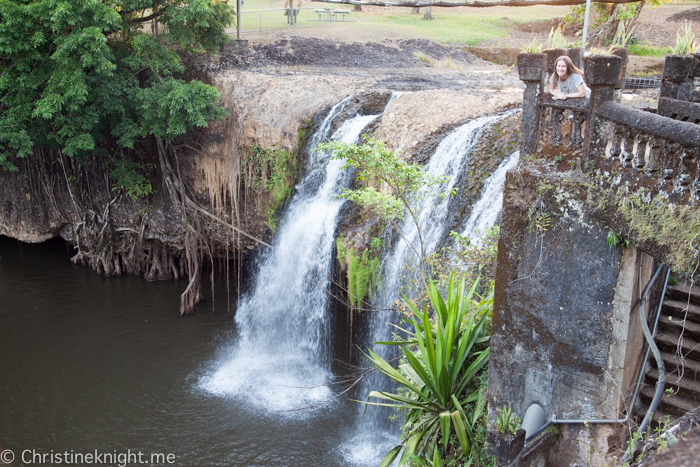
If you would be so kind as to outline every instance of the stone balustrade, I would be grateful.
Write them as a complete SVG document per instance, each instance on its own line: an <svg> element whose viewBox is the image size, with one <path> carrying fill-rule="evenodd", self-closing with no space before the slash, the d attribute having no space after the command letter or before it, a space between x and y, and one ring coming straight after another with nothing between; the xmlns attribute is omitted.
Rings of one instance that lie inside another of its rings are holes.
<svg viewBox="0 0 700 467"><path fill-rule="evenodd" d="M628 107L612 102L606 102L596 112L597 117L608 124L609 129L605 143L607 154L611 159L618 160L622 167L645 173L649 177L657 180L661 187L669 187L679 193L688 192L693 186L693 195L697 198L700 193L700 184L698 166L700 160L697 156L700 148L700 126Z"/></svg>
<svg viewBox="0 0 700 467"><path fill-rule="evenodd" d="M541 109L543 120L540 130L539 141L546 141L555 147L562 146L568 138L568 146L572 149L577 149L581 148L583 140L581 129L585 114L588 110L589 106L589 99L554 100L550 95L543 95L540 102ZM565 130L563 123L568 119L572 121L568 131Z"/></svg>
<svg viewBox="0 0 700 467"><path fill-rule="evenodd" d="M607 169L617 163L637 183L651 184L660 190L681 195L691 193L693 198L700 200L700 104L688 101L693 92L689 85L696 69L700 75L700 62L697 56L680 57L670 56L664 69L664 85L659 103L659 115L614 103L614 92L620 82L622 58L618 56L593 56L587 59L586 82L592 91L590 99L574 99L557 102L544 92L547 59L545 54L519 54L518 59L519 74L526 87L524 97L521 154L535 154L546 146L568 151L580 151L580 167L586 171L603 166ZM586 111L588 128L584 139L581 135L581 127ZM572 125L564 125L569 118ZM564 126L571 128L564 132ZM640 173L642 177L633 178Z"/></svg>

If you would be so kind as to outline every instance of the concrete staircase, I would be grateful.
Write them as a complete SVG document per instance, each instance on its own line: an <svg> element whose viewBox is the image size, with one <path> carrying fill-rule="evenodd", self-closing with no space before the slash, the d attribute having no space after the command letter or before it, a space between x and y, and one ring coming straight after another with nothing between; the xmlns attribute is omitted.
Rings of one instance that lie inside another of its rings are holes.
<svg viewBox="0 0 700 467"><path fill-rule="evenodd" d="M672 389L676 394L664 393L659 408L654 416L654 421L658 423L675 420L689 411L700 406L700 287L684 285L668 285L666 298L663 304L655 341L662 355L666 370L666 388ZM653 397L658 376L655 360L651 354L646 369L640 397L643 404L648 407ZM682 332L682 345L678 345ZM679 357L679 349L684 358Z"/></svg>

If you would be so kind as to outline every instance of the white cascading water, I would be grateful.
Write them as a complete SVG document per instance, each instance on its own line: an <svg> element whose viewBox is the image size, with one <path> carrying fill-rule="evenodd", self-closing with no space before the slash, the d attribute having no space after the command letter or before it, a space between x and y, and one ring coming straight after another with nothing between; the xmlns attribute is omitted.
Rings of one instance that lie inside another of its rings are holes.
<svg viewBox="0 0 700 467"><path fill-rule="evenodd" d="M304 407L329 398L333 393L326 385L330 379L330 337L327 290L329 285L335 232L339 212L345 200L335 198L351 180L351 171L341 170L344 160L332 160L329 152L314 151L317 145L328 139L333 120L342 110L350 96L335 106L312 137L308 172L298 186L281 222L272 249L265 252L259 263L253 290L241 299L236 315L238 337L229 354L219 362L216 370L201 380L201 387L214 394L240 397L268 411L281 411ZM370 116L357 116L346 121L336 130L331 139L351 143L357 142L361 132L378 115Z"/></svg>
<svg viewBox="0 0 700 467"><path fill-rule="evenodd" d="M480 245L480 235L495 224L501 211L503 203L503 188L507 172L515 166L519 160L519 151L516 151L501 162L498 167L486 181L479 200L474 205L470 216L465 225L462 235L470 238L474 244Z"/></svg>
<svg viewBox="0 0 700 467"><path fill-rule="evenodd" d="M378 465L382 457L398 443L400 434L397 422L391 422L389 417L397 412L376 406L368 407L358 424L357 435L343 447L347 460L356 465ZM444 138L425 167L433 175L450 177L445 189L452 190L462 170L468 170L469 157L483 130L488 126L514 113L510 112L503 115L477 118L455 129ZM382 279L376 295L375 306L381 310L390 309L394 302L402 296L402 287L407 288L405 265L417 266L420 258L420 251L418 231L413 221L407 217L400 227L405 238L399 239L391 252L384 257L382 264ZM444 237L448 213L449 199L430 199L422 206L419 217L419 224L426 254L433 252ZM396 311L377 311L372 313L364 341L368 344L380 341L390 341L395 328L387 324L398 320ZM375 371L363 379L359 400L366 400L370 390L391 390L386 377ZM500 203L483 202L479 210L490 213L480 217L496 220L502 205L502 193ZM372 350L387 360L398 356L398 351L394 346L371 345ZM479 202L494 193L484 191ZM498 170L514 157L510 157L499 166ZM359 409L365 412L364 405Z"/></svg>

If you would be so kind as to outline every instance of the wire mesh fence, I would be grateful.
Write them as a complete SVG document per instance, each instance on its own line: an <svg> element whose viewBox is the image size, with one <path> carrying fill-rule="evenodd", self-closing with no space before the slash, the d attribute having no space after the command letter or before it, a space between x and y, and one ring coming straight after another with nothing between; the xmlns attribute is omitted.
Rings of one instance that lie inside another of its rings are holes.
<svg viewBox="0 0 700 467"><path fill-rule="evenodd" d="M241 11L241 34L287 29L308 28L316 28L320 27L331 28L335 22L347 23L352 22L349 9L337 8L280 8L261 10Z"/></svg>
<svg viewBox="0 0 700 467"><path fill-rule="evenodd" d="M627 90L650 89L656 89L660 88L661 84L661 78L645 77L636 77L628 76L625 77L623 89Z"/></svg>
<svg viewBox="0 0 700 467"><path fill-rule="evenodd" d="M650 89L657 89L661 87L662 78L653 77L638 77L626 76L624 82L623 89L627 90ZM693 81L693 89L697 89L700 85L700 78L695 77Z"/></svg>

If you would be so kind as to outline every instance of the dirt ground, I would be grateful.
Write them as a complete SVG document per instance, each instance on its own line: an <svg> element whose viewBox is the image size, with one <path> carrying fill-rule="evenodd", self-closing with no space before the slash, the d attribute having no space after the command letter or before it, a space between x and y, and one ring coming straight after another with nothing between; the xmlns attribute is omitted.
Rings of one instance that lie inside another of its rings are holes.
<svg viewBox="0 0 700 467"><path fill-rule="evenodd" d="M332 76L372 80L374 87L390 88L399 91L446 89L457 91L471 90L490 93L493 97L503 90L522 92L522 85L515 71L510 67L497 65L480 59L459 47L452 47L421 39L395 40L385 40L380 43L341 42L337 40L293 36L279 38L274 42L251 42L249 50L241 53L222 54L207 65L208 71L222 73L228 70L253 71L278 74L301 74ZM418 58L418 53L427 54L432 61L428 64Z"/></svg>
<svg viewBox="0 0 700 467"><path fill-rule="evenodd" d="M700 37L700 4L696 2L676 2L665 4L655 8L644 6L637 28L637 38L640 43L661 47L675 44L676 33L686 19L693 22L693 27L696 37ZM495 14L500 15L505 20L510 20L512 24L508 37L491 39L481 42L478 46L493 47L521 47L536 38L541 42L546 43L547 37L552 27L556 27L569 11L569 7L552 6L548 8L549 17L537 22L521 23L518 19L526 9L535 7L509 7L475 8L462 7L461 11L465 14L476 15ZM347 42L380 42L388 39L403 40L416 38L408 34L400 34L376 28L366 28L355 22L333 23L333 28L300 28L293 30L265 31L261 33L246 33L243 38L256 42L273 42L279 39L294 36L310 37ZM572 42L580 40L580 34L570 28L568 36ZM328 3L306 2L304 7L327 7ZM437 17L444 8L434 7L433 11ZM383 8L364 6L364 10ZM230 30L231 35L235 35L235 30ZM451 8L443 10L455 11Z"/></svg>

